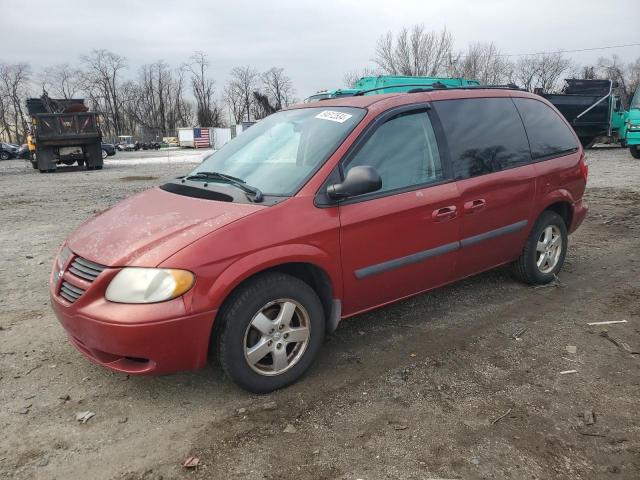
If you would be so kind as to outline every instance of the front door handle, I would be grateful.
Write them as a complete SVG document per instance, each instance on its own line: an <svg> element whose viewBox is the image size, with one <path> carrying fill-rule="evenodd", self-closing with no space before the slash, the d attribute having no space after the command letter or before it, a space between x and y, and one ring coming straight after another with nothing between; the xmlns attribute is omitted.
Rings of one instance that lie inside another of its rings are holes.
<svg viewBox="0 0 640 480"><path fill-rule="evenodd" d="M472 214L482 210L486 207L486 201L483 199L476 199L471 201L465 202L464 207L464 212L467 214Z"/></svg>
<svg viewBox="0 0 640 480"><path fill-rule="evenodd" d="M435 222L441 222L449 220L455 218L457 215L457 206L448 206L446 207L440 208L432 212L432 217Z"/></svg>

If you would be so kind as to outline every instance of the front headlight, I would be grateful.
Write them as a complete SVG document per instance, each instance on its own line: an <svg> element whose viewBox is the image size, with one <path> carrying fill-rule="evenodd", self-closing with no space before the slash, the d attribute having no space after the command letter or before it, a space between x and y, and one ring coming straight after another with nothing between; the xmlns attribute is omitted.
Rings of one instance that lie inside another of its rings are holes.
<svg viewBox="0 0 640 480"><path fill-rule="evenodd" d="M122 269L111 281L106 291L106 299L113 302L124 303L154 303L170 300L186 293L193 285L195 278L193 273L184 270L128 267Z"/></svg>

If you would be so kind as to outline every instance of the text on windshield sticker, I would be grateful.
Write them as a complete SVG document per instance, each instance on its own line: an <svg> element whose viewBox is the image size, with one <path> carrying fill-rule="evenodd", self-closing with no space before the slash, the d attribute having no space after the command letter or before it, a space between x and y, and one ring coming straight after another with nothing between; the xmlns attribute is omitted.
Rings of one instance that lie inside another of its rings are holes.
<svg viewBox="0 0 640 480"><path fill-rule="evenodd" d="M343 123L353 116L351 114L335 111L330 111L326 110L315 116L315 118L327 120L336 122Z"/></svg>

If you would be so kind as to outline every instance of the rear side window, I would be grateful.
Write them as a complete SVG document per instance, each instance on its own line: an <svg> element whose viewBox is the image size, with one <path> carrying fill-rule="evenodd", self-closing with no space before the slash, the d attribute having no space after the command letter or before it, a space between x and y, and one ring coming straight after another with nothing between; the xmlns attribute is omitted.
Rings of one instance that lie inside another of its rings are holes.
<svg viewBox="0 0 640 480"><path fill-rule="evenodd" d="M578 148L574 135L568 126L564 123L556 112L544 103L533 99L521 98L515 98L514 101L522 117L530 143L532 158L539 159L570 152Z"/></svg>
<svg viewBox="0 0 640 480"><path fill-rule="evenodd" d="M511 98L479 98L438 101L432 103L440 118L446 136L455 178L462 179L473 177L527 164L531 159L528 142L522 122Z"/></svg>
<svg viewBox="0 0 640 480"><path fill-rule="evenodd" d="M354 166L364 165L373 166L381 176L382 182L382 191L388 191L436 182L443 180L443 173L435 134L427 112L423 110L414 112L404 113L391 118L378 128L355 155L346 168L347 171Z"/></svg>

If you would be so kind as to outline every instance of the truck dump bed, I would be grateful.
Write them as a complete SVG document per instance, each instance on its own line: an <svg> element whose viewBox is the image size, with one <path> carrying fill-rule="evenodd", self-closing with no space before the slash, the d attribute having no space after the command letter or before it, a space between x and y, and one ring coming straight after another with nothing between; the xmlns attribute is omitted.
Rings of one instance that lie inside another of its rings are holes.
<svg viewBox="0 0 640 480"><path fill-rule="evenodd" d="M567 79L563 93L557 94L541 93L541 95L552 103L569 122L584 143L596 137L608 135L611 127L611 92L614 84L609 80L589 80Z"/></svg>
<svg viewBox="0 0 640 480"><path fill-rule="evenodd" d="M88 112L83 99L52 99L47 96L27 99L27 109L33 120L37 141L67 140L99 138L101 136L95 113Z"/></svg>

